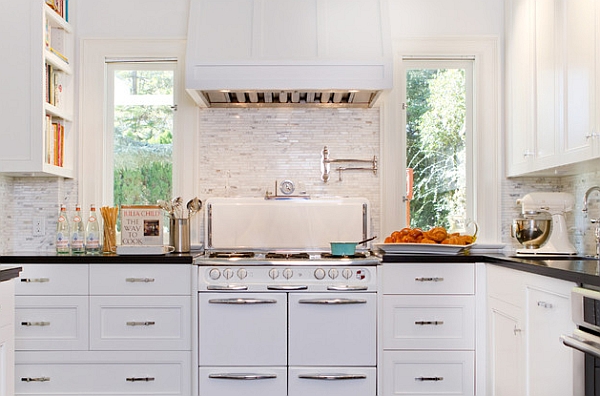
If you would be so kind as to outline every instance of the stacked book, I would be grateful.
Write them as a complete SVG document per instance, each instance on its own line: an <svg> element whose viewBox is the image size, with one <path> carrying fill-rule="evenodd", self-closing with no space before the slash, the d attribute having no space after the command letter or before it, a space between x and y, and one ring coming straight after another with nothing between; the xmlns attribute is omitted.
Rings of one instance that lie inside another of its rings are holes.
<svg viewBox="0 0 600 396"><path fill-rule="evenodd" d="M68 0L46 0L46 4L55 11L63 18L68 21Z"/></svg>
<svg viewBox="0 0 600 396"><path fill-rule="evenodd" d="M47 164L63 167L65 132L65 127L61 120L53 120L52 115L47 115L46 118L46 160Z"/></svg>

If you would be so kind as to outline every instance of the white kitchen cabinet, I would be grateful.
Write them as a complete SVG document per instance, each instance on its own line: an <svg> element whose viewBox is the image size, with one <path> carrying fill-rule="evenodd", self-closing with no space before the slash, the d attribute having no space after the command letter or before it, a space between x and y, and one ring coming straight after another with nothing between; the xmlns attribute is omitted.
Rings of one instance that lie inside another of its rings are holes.
<svg viewBox="0 0 600 396"><path fill-rule="evenodd" d="M600 74L600 66L596 60L600 54L600 5L595 0L511 0L506 2L506 114L507 136L507 176L518 176L530 173L552 173L555 168L600 158L600 110L597 105L600 89L597 84Z"/></svg>
<svg viewBox="0 0 600 396"><path fill-rule="evenodd" d="M383 263L382 328L382 347L383 362L381 370L381 386L384 396L404 394L437 395L447 394L460 395L475 395L477 373L475 367L477 348L477 278L476 263Z"/></svg>
<svg viewBox="0 0 600 396"><path fill-rule="evenodd" d="M191 394L191 290L192 266L175 264L121 264L25 264L16 291L16 363L15 368L16 394L33 395L68 394L88 395L143 394L185 396Z"/></svg>
<svg viewBox="0 0 600 396"><path fill-rule="evenodd" d="M583 355L561 344L559 337L563 334L571 334L575 327L571 319L571 290L576 284L569 282L491 265L488 265L488 341L489 345L488 366L488 394L498 396L507 395L536 395L561 396L582 394L583 376Z"/></svg>
<svg viewBox="0 0 600 396"><path fill-rule="evenodd" d="M14 393L14 280L8 280L0 283L0 396L12 396Z"/></svg>
<svg viewBox="0 0 600 396"><path fill-rule="evenodd" d="M75 79L73 74L74 46L72 27L66 20L45 4L45 0L21 0L4 3L0 19L3 35L12 50L9 55L3 57L0 67L3 77L3 90L6 94L0 96L0 108L3 113L3 131L0 135L0 172L12 175L32 175L73 177L75 166L75 129L73 125L73 96ZM55 133L53 125L58 125Z"/></svg>

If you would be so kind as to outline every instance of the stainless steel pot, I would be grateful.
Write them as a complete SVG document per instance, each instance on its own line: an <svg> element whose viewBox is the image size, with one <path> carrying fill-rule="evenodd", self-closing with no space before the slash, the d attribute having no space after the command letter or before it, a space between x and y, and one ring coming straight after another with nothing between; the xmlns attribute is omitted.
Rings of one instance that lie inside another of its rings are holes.
<svg viewBox="0 0 600 396"><path fill-rule="evenodd" d="M549 237L551 229L552 219L547 214L537 213L527 214L520 218L514 219L511 228L511 236L515 238L527 249L536 249L543 245Z"/></svg>

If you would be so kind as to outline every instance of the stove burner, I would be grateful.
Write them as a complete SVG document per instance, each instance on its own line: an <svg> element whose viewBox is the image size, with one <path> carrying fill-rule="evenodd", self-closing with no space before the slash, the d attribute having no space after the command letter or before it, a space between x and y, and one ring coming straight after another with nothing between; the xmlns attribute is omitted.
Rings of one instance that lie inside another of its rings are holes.
<svg viewBox="0 0 600 396"><path fill-rule="evenodd" d="M211 252L209 256L211 258L251 258L255 256L254 252Z"/></svg>
<svg viewBox="0 0 600 396"><path fill-rule="evenodd" d="M265 255L266 260L267 259L303 259L307 260L310 259L310 255L307 253L284 253L270 252Z"/></svg>
<svg viewBox="0 0 600 396"><path fill-rule="evenodd" d="M334 255L330 253L321 253L321 258L326 259L362 259L367 257L368 256L364 253L355 252L355 254L353 255Z"/></svg>

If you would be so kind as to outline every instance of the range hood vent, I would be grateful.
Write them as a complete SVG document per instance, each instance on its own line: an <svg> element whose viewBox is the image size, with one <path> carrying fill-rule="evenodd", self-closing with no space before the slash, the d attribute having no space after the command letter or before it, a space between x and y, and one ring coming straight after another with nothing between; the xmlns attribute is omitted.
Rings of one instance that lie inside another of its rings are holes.
<svg viewBox="0 0 600 396"><path fill-rule="evenodd" d="M286 106L371 107L383 91L392 88L392 51L386 0L190 0L190 9L186 61L186 90L200 107L269 107Z"/></svg>

